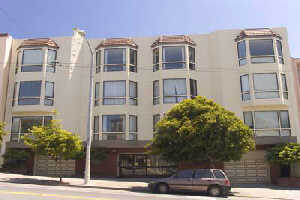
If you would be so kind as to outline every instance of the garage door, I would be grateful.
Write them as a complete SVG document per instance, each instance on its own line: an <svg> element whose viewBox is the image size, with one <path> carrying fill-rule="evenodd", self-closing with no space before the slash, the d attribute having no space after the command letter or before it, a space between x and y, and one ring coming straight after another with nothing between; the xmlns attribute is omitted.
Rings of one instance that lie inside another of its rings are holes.
<svg viewBox="0 0 300 200"><path fill-rule="evenodd" d="M233 183L258 183L265 184L269 183L270 177L269 168L267 163L263 160L240 160L242 161L232 162L225 162L224 165L224 169L228 176L232 184Z"/></svg>
<svg viewBox="0 0 300 200"><path fill-rule="evenodd" d="M37 156L34 169L34 175L47 176L56 176L60 174L64 176L73 176L75 173L75 161L73 160L63 160L61 164L61 171L58 166L57 170L55 166L55 161L51 159L49 159L45 156Z"/></svg>

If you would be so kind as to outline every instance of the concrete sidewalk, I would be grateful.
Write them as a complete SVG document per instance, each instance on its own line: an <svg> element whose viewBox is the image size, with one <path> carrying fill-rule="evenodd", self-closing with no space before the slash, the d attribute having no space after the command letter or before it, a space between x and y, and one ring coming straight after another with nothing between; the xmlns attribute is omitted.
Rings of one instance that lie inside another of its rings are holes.
<svg viewBox="0 0 300 200"><path fill-rule="evenodd" d="M114 190L140 192L148 192L147 183L155 179L145 178L132 178L128 179L122 178L106 178L96 179L90 180L89 184L85 186L83 178L63 178L63 182L67 184L59 184L59 178L48 177L38 176L31 176L16 174L0 173L0 182L12 183L19 184L26 184L46 186L59 186L77 188L90 188L108 190ZM249 184L247 185L235 185L232 189L232 195L229 196L229 199L267 199L296 200L300 199L300 189L298 188L282 187L266 185Z"/></svg>

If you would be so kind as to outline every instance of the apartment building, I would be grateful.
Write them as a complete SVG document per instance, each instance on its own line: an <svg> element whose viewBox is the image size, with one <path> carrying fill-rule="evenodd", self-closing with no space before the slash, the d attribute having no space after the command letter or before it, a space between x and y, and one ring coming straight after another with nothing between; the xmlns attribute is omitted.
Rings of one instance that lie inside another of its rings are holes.
<svg viewBox="0 0 300 200"><path fill-rule="evenodd" d="M262 29L228 30L217 31L209 34L193 35L161 36L137 38L90 39L91 46L94 51L93 126L93 148L107 148L109 152L108 158L100 163L94 162L92 166L92 174L96 176L145 176L166 175L172 167L172 164L146 154L144 147L152 138L155 124L173 106L184 99L199 95L212 99L233 112L255 131L256 150L245 155L241 161L224 163L224 168L234 182L269 183L271 178L271 168L264 160L265 149L271 145L283 142L299 141L299 118L296 93L295 78L292 73L293 66L290 56L286 29L282 28ZM91 55L83 32L75 28L72 37L43 38L35 39L15 39L12 48L11 61L5 119L9 135L6 139L6 148L26 148L22 143L21 136L27 133L31 125L46 124L52 119L59 119L65 129L78 134L85 140L88 111L89 71ZM36 157L33 166L35 174L49 174L52 166L47 159ZM66 168L70 169L72 174L83 174L83 161L74 161L66 164Z"/></svg>

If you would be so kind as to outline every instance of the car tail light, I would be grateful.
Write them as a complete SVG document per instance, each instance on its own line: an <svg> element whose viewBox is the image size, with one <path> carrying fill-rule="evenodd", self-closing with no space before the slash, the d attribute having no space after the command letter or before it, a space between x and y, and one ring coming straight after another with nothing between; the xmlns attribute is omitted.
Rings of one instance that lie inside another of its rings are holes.
<svg viewBox="0 0 300 200"><path fill-rule="evenodd" d="M227 181L226 179L224 183L226 186L230 186L230 182L227 178Z"/></svg>

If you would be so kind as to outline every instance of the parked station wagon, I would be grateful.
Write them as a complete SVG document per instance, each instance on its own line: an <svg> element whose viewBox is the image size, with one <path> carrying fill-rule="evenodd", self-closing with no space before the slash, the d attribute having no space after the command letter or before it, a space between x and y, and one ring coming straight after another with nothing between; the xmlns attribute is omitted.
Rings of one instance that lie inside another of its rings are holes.
<svg viewBox="0 0 300 200"><path fill-rule="evenodd" d="M159 179L159 180L149 183L148 187L149 187L150 191L160 193L167 193L171 191L185 191L202 192L206 192L212 196L227 196L231 188L230 182L226 175L222 170L218 169L191 169L187 170L183 170L179 171L175 174L168 178Z"/></svg>

